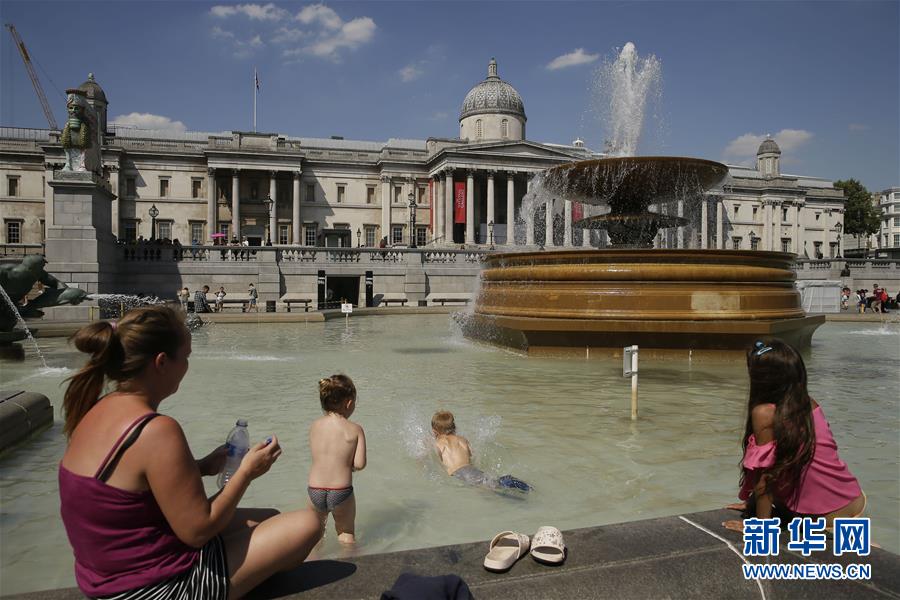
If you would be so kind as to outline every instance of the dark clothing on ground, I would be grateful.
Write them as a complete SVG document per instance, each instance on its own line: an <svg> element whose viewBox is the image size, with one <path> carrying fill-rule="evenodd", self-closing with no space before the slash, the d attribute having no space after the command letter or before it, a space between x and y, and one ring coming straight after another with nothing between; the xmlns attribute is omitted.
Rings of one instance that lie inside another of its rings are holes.
<svg viewBox="0 0 900 600"><path fill-rule="evenodd" d="M449 575L430 577L421 576L410 573L403 573L397 579L391 590L385 591L381 596L381 600L474 600L470 590L465 582L457 575Z"/></svg>

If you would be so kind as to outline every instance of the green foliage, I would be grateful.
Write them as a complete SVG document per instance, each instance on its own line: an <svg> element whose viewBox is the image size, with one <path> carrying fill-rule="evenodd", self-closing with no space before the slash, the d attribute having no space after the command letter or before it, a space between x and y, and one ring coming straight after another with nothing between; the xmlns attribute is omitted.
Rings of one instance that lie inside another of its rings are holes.
<svg viewBox="0 0 900 600"><path fill-rule="evenodd" d="M843 190L845 195L844 232L858 237L871 235L876 233L880 230L881 212L873 202L870 192L859 181L852 179L842 180L834 182L835 187Z"/></svg>

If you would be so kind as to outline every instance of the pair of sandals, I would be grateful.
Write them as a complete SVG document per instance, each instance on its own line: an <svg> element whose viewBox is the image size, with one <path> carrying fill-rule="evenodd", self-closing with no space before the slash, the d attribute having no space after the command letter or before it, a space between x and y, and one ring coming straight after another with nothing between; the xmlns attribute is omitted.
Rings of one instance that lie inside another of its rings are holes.
<svg viewBox="0 0 900 600"><path fill-rule="evenodd" d="M485 569L495 572L504 572L508 570L523 556L530 551L531 555L537 562L550 565L559 565L566 559L566 548L561 531L553 526L541 526L530 540L527 535L511 531L505 531L496 535L490 543L489 551L484 560Z"/></svg>

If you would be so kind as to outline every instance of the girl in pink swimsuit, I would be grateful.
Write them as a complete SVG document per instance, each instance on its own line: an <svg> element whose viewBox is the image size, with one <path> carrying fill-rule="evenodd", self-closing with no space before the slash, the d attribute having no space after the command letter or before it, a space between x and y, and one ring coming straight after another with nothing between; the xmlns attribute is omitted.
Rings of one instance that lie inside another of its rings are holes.
<svg viewBox="0 0 900 600"><path fill-rule="evenodd" d="M829 528L835 517L852 517L862 515L866 500L858 482L838 455L837 446L821 407L808 395L806 370L802 358L796 350L779 339L757 341L747 356L750 385L747 419L743 439L743 455L739 497L744 503L729 505L731 509L743 510L748 517L771 518L775 510L781 514L826 517ZM744 522L737 520L723 522L726 528L742 531Z"/></svg>

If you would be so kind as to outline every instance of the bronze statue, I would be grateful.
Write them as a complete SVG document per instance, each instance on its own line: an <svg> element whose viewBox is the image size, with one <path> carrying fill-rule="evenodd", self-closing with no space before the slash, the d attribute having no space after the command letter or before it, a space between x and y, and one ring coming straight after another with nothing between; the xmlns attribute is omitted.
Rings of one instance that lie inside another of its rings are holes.
<svg viewBox="0 0 900 600"><path fill-rule="evenodd" d="M42 308L66 304L77 305L87 298L87 292L78 288L68 286L47 272L44 267L48 263L43 255L34 254L26 256L19 264L0 264L0 285L17 309L22 318L35 318L43 316ZM0 301L0 334L11 331L18 321L17 317L6 301ZM44 285L43 293L26 303L25 298L37 281Z"/></svg>

